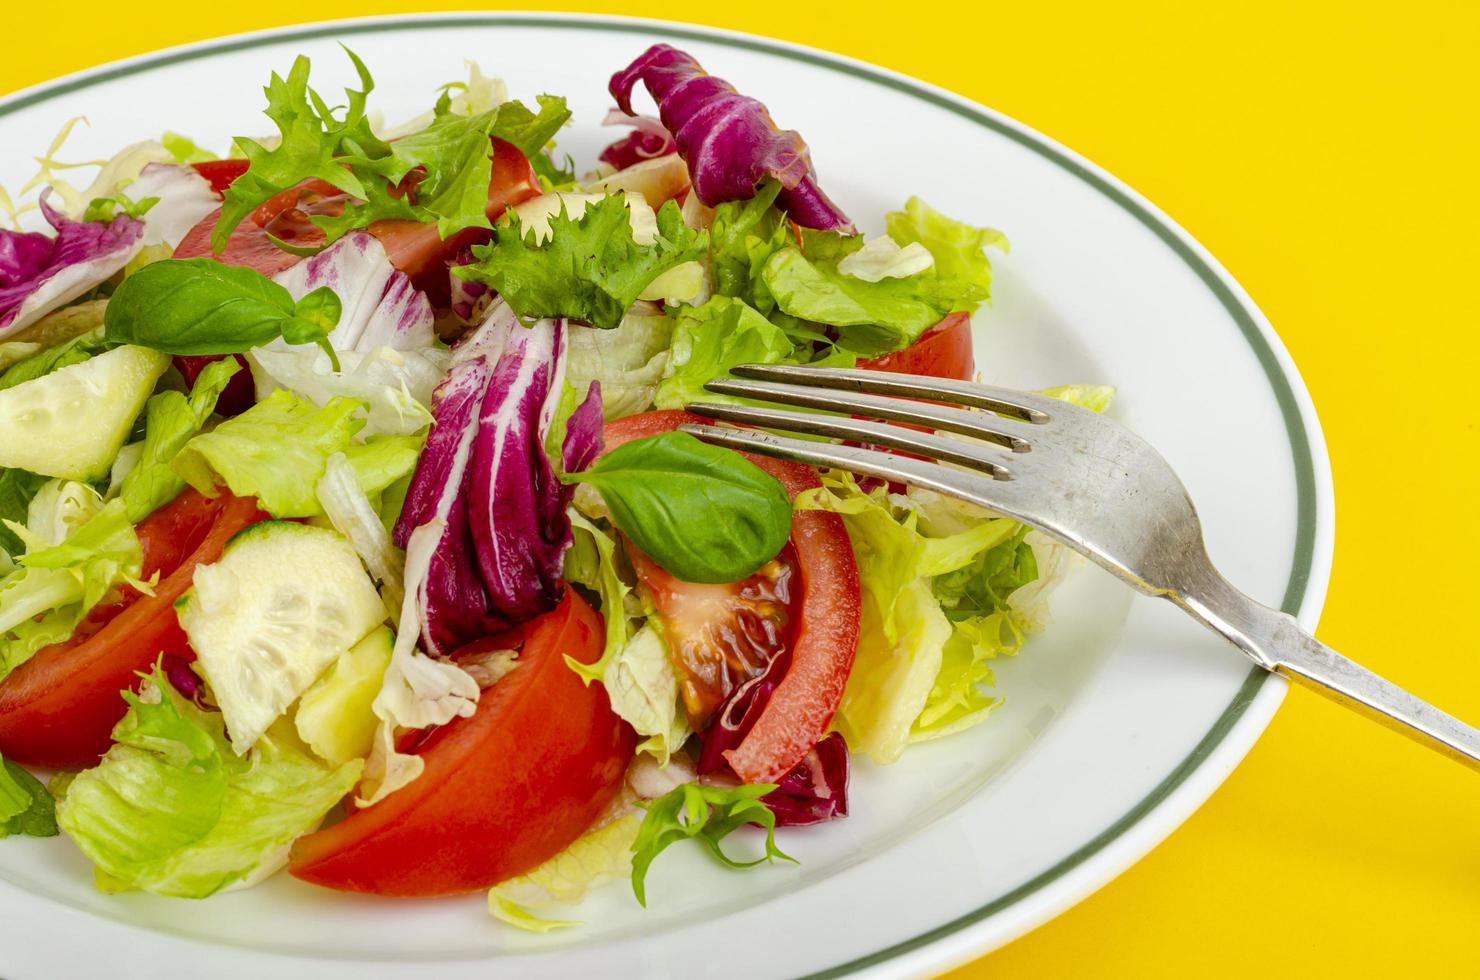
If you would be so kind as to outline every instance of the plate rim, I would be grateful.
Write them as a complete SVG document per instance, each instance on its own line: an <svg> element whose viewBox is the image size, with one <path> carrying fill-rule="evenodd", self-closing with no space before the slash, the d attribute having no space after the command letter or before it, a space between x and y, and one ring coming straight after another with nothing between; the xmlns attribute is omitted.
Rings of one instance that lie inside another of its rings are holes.
<svg viewBox="0 0 1480 980"><path fill-rule="evenodd" d="M1328 588L1334 547L1335 499L1328 451L1312 398L1287 348L1247 292L1202 244L1143 195L1082 155L1016 119L942 87L872 63L816 47L730 29L661 19L575 12L507 10L393 14L289 24L158 49L47 80L0 96L0 118L62 96L149 70L271 44L336 36L466 26L589 30L652 35L717 44L794 60L913 96L1015 142L1089 185L1147 228L1194 273L1236 325L1269 381L1290 445L1296 492L1296 525L1290 574L1280 608L1311 630L1318 621ZM1041 925L1112 880L1175 830L1227 777L1257 741L1285 696L1287 683L1254 666L1235 695L1190 753L1127 813L1046 870L971 911L909 939L806 976L813 980L897 970L941 969L985 953ZM994 933L990 926L998 914L1023 907L1018 923Z"/></svg>

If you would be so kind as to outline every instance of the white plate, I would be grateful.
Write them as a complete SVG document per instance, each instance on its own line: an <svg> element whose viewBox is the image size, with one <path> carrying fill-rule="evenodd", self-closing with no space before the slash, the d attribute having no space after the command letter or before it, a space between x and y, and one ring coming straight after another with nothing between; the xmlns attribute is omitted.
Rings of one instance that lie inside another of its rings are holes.
<svg viewBox="0 0 1480 980"><path fill-rule="evenodd" d="M1008 941L1083 898L1157 844L1218 786L1262 731L1285 690L1166 604L1136 598L1087 565L1064 586L1050 630L997 672L1007 705L980 729L912 750L892 769L857 765L852 816L842 823L785 835L800 864L733 873L711 866L695 848L665 854L651 874L649 910L641 911L621 883L606 889L582 910L588 926L543 938L516 933L487 918L481 898L402 902L338 896L280 876L263 887L198 903L94 892L86 862L65 840L9 839L0 844L0 975L16 980L62 975L332 977L436 977L675 976L775 976L916 973L943 967ZM437 84L460 76L465 57L501 74L519 98L547 90L568 96L578 116L561 145L587 163L612 132L599 130L608 76L655 40L671 41L770 106L779 122L806 135L828 192L870 232L912 192L955 216L1005 229L1014 248L997 260L996 305L977 318L978 363L987 380L1031 388L1075 380L1119 385L1115 415L1158 445L1182 475L1203 515L1214 560L1243 588L1314 627L1328 580L1334 520L1329 465L1314 410L1285 349L1244 292L1191 237L1123 184L1046 137L974 103L901 75L812 49L716 30L615 18L498 13L372 19L276 30L168 50L50 82L0 101L0 181L14 189L66 118L86 114L92 122L67 148L72 157L99 157L168 127L213 147L266 129L260 86L301 51L314 57L316 88L328 95L353 79L337 42L350 43L377 74L373 103L392 120L424 110Z"/></svg>

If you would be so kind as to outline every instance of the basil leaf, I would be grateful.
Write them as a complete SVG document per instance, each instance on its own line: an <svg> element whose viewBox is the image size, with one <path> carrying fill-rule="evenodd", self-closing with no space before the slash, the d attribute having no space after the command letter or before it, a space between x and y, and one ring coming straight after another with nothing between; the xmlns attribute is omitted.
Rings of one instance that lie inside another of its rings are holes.
<svg viewBox="0 0 1480 980"><path fill-rule="evenodd" d="M288 291L254 269L224 265L209 258L163 260L150 264L124 280L110 300L104 318L104 337L108 342L140 345L176 355L238 354L282 337L292 343L324 343L340 315L340 300L324 286L295 303Z"/></svg>
<svg viewBox="0 0 1480 980"><path fill-rule="evenodd" d="M49 791L34 775L9 760L0 759L0 838L14 834L39 837L57 836L58 832L55 816L55 804Z"/></svg>
<svg viewBox="0 0 1480 980"><path fill-rule="evenodd" d="M626 443L599 459L591 468L568 478L595 486L611 511L615 525L648 555L679 579L703 583L724 583L744 579L778 554L790 535L791 507L788 495L776 479L736 452L701 442L686 433L670 432Z"/></svg>

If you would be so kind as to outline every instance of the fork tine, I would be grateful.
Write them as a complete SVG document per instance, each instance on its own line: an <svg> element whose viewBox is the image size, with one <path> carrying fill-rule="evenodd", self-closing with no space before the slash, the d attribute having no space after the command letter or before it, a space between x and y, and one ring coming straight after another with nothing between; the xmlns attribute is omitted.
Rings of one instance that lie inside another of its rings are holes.
<svg viewBox="0 0 1480 980"><path fill-rule="evenodd" d="M713 419L750 426L791 431L834 438L855 440L918 454L983 472L995 479L1012 479L1010 470L994 460L983 458L981 451L968 444L936 435L885 423L840 416L828 416L772 408L696 402L687 406L688 411Z"/></svg>
<svg viewBox="0 0 1480 980"><path fill-rule="evenodd" d="M971 382L852 368L838 368L775 364L740 365L732 369L733 376L766 381L790 382L821 388L928 399L984 409L1034 424L1045 424L1065 404L1046 396Z"/></svg>
<svg viewBox="0 0 1480 980"><path fill-rule="evenodd" d="M929 489L965 500L1021 520L1023 510L1012 491L1014 481L999 481L928 462L874 450L828 443L807 441L755 430L685 423L677 429L710 443L741 451L761 454L815 466L830 467Z"/></svg>
<svg viewBox="0 0 1480 980"><path fill-rule="evenodd" d="M802 383L780 383L771 381L724 378L708 382L705 387L707 391L752 399L915 424L938 430L944 430L993 442L1017 453L1030 450L1030 438L1042 438L1043 433L1030 423L977 411L824 386L824 391L812 386L813 377L823 377L814 372L798 376Z"/></svg>

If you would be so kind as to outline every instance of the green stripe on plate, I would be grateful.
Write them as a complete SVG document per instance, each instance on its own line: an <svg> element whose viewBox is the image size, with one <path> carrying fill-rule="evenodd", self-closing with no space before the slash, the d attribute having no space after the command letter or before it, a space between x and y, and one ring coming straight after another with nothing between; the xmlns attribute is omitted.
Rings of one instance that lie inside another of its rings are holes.
<svg viewBox="0 0 1480 980"><path fill-rule="evenodd" d="M738 36L656 22L610 20L597 17L565 18L489 14L350 22L284 29L150 56L38 87L0 103L0 118L59 97L158 68L278 43L363 34L463 27L500 27L603 31L697 41L750 51L820 67L905 94L986 128L1030 150L1093 187L1149 229L1195 273L1235 323L1266 374L1287 431L1296 484L1297 522L1290 573L1281 608L1294 616L1301 611L1313 566L1317 517L1315 460L1294 387L1250 309L1241 302L1229 285L1177 231L1118 186L1034 134L917 82L815 51L798 49L761 38ZM1168 798L1216 750L1253 701L1269 674L1255 667L1227 707L1187 757L1144 798L1110 826L1046 871L978 908L918 936L809 976L806 980L826 980L866 969L940 940L1000 912L1046 887L1108 846Z"/></svg>

